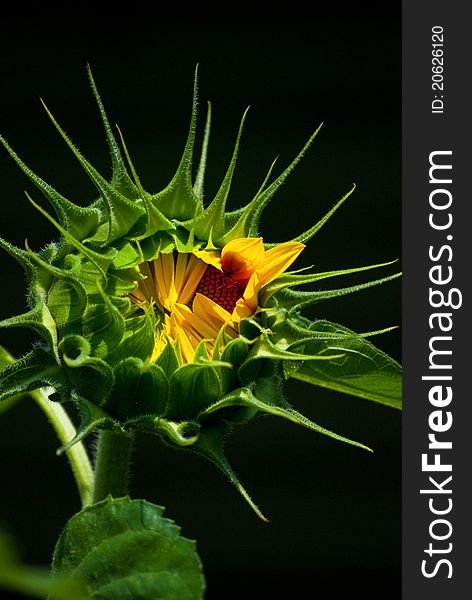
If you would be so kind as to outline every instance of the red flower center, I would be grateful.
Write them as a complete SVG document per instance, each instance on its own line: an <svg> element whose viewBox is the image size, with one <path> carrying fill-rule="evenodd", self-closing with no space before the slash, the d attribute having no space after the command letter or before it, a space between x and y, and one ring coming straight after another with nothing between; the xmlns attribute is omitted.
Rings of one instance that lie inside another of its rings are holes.
<svg viewBox="0 0 472 600"><path fill-rule="evenodd" d="M230 275L220 271L212 265L208 265L197 287L196 292L201 294L209 298L232 314L232 312L238 300L242 297L247 284L247 280L235 280Z"/></svg>

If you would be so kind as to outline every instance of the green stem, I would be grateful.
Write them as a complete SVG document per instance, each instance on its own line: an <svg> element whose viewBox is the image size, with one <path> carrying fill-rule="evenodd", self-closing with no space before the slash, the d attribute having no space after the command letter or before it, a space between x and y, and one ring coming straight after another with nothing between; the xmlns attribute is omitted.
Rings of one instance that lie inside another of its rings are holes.
<svg viewBox="0 0 472 600"><path fill-rule="evenodd" d="M73 474L76 481L82 504L82 506L86 506L92 502L92 492L94 485L94 475L90 460L86 450L82 442L78 442L66 450L66 454L70 463ZM47 392L43 389L30 392L30 395L45 414L56 432L60 441L65 444L75 437L76 430L69 417L63 408L61 404L49 400Z"/></svg>
<svg viewBox="0 0 472 600"><path fill-rule="evenodd" d="M111 431L103 430L98 433L98 443L95 464L95 483L93 495L93 502L97 502L105 498L110 494L114 497L124 496L128 493L129 465L132 448L133 435Z"/></svg>

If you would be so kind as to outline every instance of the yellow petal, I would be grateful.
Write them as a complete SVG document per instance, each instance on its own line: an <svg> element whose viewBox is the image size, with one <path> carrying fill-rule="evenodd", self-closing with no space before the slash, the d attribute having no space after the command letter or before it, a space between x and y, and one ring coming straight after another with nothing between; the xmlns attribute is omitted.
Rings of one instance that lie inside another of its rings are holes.
<svg viewBox="0 0 472 600"><path fill-rule="evenodd" d="M152 355L150 361L151 363L155 362L164 349L169 340L163 331L156 334L155 344L154 346Z"/></svg>
<svg viewBox="0 0 472 600"><path fill-rule="evenodd" d="M186 253L178 253L177 258L175 264L175 269L174 284L177 296L179 297L185 283L185 279L187 271L188 260L191 255Z"/></svg>
<svg viewBox="0 0 472 600"><path fill-rule="evenodd" d="M165 266L162 257L165 255L161 255L152 263L154 274L153 272L153 277L155 284L155 292L154 296L156 296L159 302L166 310L170 310L172 305L170 295L170 291L166 284L166 280L173 280L173 276L169 271L170 265L169 261L166 261ZM173 272L173 263L172 265L172 274Z"/></svg>
<svg viewBox="0 0 472 600"><path fill-rule="evenodd" d="M216 333L215 338L223 324L231 322L231 314L225 309L209 298L199 293L197 293L193 301L192 307L193 313L202 319L208 322Z"/></svg>
<svg viewBox="0 0 472 600"><path fill-rule="evenodd" d="M235 324L237 324L244 318L250 317L256 312L258 305L258 293L261 287L260 272L255 272L249 280L242 298L238 300L232 314L232 319Z"/></svg>
<svg viewBox="0 0 472 600"><path fill-rule="evenodd" d="M264 262L261 269L261 287L275 279L285 271L296 259L301 252L305 247L305 245L298 242L285 242L265 252Z"/></svg>
<svg viewBox="0 0 472 600"><path fill-rule="evenodd" d="M173 307L172 317L175 319L179 332L182 328L188 334L194 337L197 342L199 342L205 338L210 339L215 338L219 328L215 329L212 325L212 323L198 315L194 314L188 306L177 304Z"/></svg>
<svg viewBox="0 0 472 600"><path fill-rule="evenodd" d="M221 257L221 263L224 271L228 272L234 280L245 280L250 278L253 273L263 265L265 252L262 238L238 238L226 244L222 250Z"/></svg>
<svg viewBox="0 0 472 600"><path fill-rule="evenodd" d="M199 250L192 253L207 264L215 267L221 271L222 269L221 260L219 251L213 251Z"/></svg>
<svg viewBox="0 0 472 600"><path fill-rule="evenodd" d="M188 318L191 313L190 309L187 306L175 304L171 315L169 319L170 331L173 338L178 342L183 360L186 362L192 362L193 360L195 351L202 337L196 335Z"/></svg>
<svg viewBox="0 0 472 600"><path fill-rule="evenodd" d="M198 285L207 267L207 264L195 256L190 255L186 268L183 286L178 295L177 303L182 304L188 304L195 294Z"/></svg>

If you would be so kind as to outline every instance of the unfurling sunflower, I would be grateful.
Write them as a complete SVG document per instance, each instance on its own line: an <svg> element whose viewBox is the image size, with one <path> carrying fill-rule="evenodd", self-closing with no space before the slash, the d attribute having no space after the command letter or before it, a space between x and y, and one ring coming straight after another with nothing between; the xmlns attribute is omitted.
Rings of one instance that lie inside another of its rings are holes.
<svg viewBox="0 0 472 600"><path fill-rule="evenodd" d="M162 314L163 322L151 361L159 356L168 340L179 343L183 363L193 362L198 345L203 341L208 354L212 356L220 332L226 325L226 333L233 339L238 336L239 323L243 319L254 315L258 308L258 294L261 288L275 279L289 267L305 246L298 242L288 242L266 251L261 238L241 238L230 241L219 251L196 251L192 253L179 253L161 254L154 261L143 263L140 267L145 279L139 282L138 288L129 295L132 300L143 307L155 302Z"/></svg>
<svg viewBox="0 0 472 600"><path fill-rule="evenodd" d="M203 205L203 184L211 115L209 107L200 163L194 179L192 169L196 121L196 77L189 136L178 168L168 187L156 194L145 192L120 132L121 150L111 128L92 76L89 72L111 154L113 174L109 182L79 153L46 107L52 121L96 187L99 198L85 208L75 205L32 172L2 138L2 143L14 160L52 205L54 217L28 196L31 202L58 230L61 238L38 252L15 247L1 239L0 243L25 269L29 282L29 311L0 322L0 327L31 327L42 339L31 352L0 371L0 399L48 386L51 400L75 403L81 415L81 424L75 436L61 450L68 450L97 428L125 435L137 429L158 434L169 443L198 452L218 465L260 515L222 453L227 431L261 413L283 417L313 430L357 446L366 447L327 430L298 413L281 394L282 382L291 377L399 408L400 404L400 366L360 334L322 319L310 321L299 313L305 306L355 292L396 278L397 274L351 287L327 290L299 291L298 286L329 278L379 267L390 263L318 273L287 271L309 241L353 191L354 186L318 223L293 240L278 244L267 243L258 231L260 215L316 136L317 129L294 161L269 184L273 164L254 198L245 206L227 213L226 203L236 163L244 114L228 170L212 202Z"/></svg>

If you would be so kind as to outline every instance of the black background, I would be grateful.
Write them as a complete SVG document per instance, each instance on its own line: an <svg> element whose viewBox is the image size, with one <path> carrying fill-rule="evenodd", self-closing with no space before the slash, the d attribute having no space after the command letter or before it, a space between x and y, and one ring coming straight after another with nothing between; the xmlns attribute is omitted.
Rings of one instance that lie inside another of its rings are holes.
<svg viewBox="0 0 472 600"><path fill-rule="evenodd" d="M145 187L152 192L160 190L172 176L187 136L194 67L199 62L200 134L207 100L213 104L213 127L206 186L208 199L215 192L227 166L242 111L251 104L229 206L236 208L252 198L274 157L279 156L276 174L288 164L321 120L325 125L304 160L278 194L263 218L262 231L267 241L285 241L311 226L356 182L358 190L309 245L296 265L328 270L386 261L400 257L401 137L401 24L399 12L379 17L322 15L298 20L284 18L179 20L143 14L139 24L127 20L75 27L73 19L59 27L46 22L2 25L1 56L0 132L34 171L71 200L84 205L96 197L93 187L48 120L38 101L41 96L83 153L104 175L109 173L107 149L85 71L89 61L112 123L119 123ZM166 514L182 526L184 535L196 539L207 577L207 599L253 597L258 588L268 597L349 597L368 599L400 596L400 414L386 407L290 381L285 392L297 409L322 425L374 447L373 455L272 418L261 418L236 431L226 447L231 464L272 523L263 525L211 464L163 446L156 437L139 436L135 449L131 494L167 506ZM26 401L0 418L1 525L14 535L26 562L46 565L61 527L80 508L66 459L54 456L58 441L38 409ZM26 236L31 247L38 248L57 235L27 201L22 190L41 197L4 151L0 158L0 235L22 247ZM337 321L362 332L400 324L400 284L394 283L322 305L307 314ZM0 319L22 311L24 304L24 276L11 257L2 256ZM35 337L21 330L1 331L0 342L18 356L27 351ZM400 360L399 330L375 339L377 345ZM350 279L351 283L394 272L398 266ZM349 284L340 277L335 286Z"/></svg>

